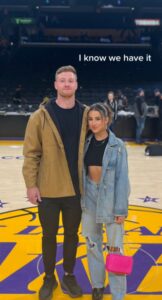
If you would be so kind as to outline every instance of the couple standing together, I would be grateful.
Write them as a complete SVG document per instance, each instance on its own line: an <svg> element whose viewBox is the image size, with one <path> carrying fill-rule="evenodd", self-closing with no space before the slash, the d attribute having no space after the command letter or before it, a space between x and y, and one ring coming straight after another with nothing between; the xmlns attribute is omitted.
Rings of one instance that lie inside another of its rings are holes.
<svg viewBox="0 0 162 300"><path fill-rule="evenodd" d="M63 66L56 71L54 85L57 92L56 100L51 100L32 114L27 125L24 143L24 158L23 173L27 189L27 195L30 202L38 206L39 219L42 227L42 251L45 275L39 293L39 300L48 300L52 298L53 290L57 287L58 283L54 274L55 270L56 254L57 243L56 239L59 223L60 211L62 215L62 220L64 231L63 254L63 263L64 275L61 282L62 291L74 298L82 296L81 282L78 283L73 272L75 264L78 241L78 228L82 219L82 232L86 239L88 263L92 287L92 300L102 300L104 295L105 269L103 257L102 233L104 225L109 243L114 242L113 248L117 251L123 247L123 224L127 215L129 187L127 157L126 149L123 142L108 129L111 122L111 110L102 103L96 103L89 107L83 105L75 99L75 93L78 87L76 70L71 66ZM113 300L123 300L126 292L126 277L109 273L109 283Z"/></svg>

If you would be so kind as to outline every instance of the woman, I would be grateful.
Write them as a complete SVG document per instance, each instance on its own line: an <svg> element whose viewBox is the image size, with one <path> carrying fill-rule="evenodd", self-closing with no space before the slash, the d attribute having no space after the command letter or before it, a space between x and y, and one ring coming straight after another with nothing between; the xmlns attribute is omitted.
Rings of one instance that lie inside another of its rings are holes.
<svg viewBox="0 0 162 300"><path fill-rule="evenodd" d="M92 133L87 139L85 146L84 166L83 175L84 195L82 196L81 203L83 212L82 215L82 228L83 234L86 238L88 262L92 286L92 300L102 300L103 298L105 277L105 267L102 248L102 241L103 225L105 225L106 234L109 239L109 247L111 251L119 252L123 247L123 224L128 212L129 178L128 177L127 153L123 142L119 139L109 130L107 130L111 122L111 110L105 105L101 103L95 103L90 108L88 114L88 125ZM126 292L126 276L109 273L109 281L111 294L113 300L123 300Z"/></svg>

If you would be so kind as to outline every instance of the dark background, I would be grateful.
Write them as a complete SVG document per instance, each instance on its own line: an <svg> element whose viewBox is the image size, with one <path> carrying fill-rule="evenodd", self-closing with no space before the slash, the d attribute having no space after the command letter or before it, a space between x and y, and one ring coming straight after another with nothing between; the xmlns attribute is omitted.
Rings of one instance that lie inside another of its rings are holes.
<svg viewBox="0 0 162 300"><path fill-rule="evenodd" d="M162 88L162 0L101 0L97 1L93 0L23 0L0 0L0 96L1 126L0 137L23 137L28 115L37 108L45 96L55 97L53 86L54 74L57 68L63 65L71 64L77 69L79 85L77 98L85 104L89 104L99 101L104 101L108 90L116 90L121 89L128 99L128 111L132 111L132 107L137 89L143 87L146 92L146 100L149 105L154 105L155 101L153 93L154 88ZM111 62L83 61L79 62L79 55L85 55L93 56L121 56L125 55L132 56L141 56L145 58L148 53L151 57L151 61L134 62ZM125 119L118 125L117 132L119 136L127 138L134 138L135 122L133 116ZM144 134L147 138L156 138L156 117L146 121L148 125ZM136 26L135 19L159 20L160 26ZM15 90L21 84L21 91L24 102L18 106L13 105L13 97ZM11 116L12 111L17 112L17 116ZM128 125L123 124L129 120ZM9 118L9 122L3 121ZM20 125L17 122L21 119Z"/></svg>

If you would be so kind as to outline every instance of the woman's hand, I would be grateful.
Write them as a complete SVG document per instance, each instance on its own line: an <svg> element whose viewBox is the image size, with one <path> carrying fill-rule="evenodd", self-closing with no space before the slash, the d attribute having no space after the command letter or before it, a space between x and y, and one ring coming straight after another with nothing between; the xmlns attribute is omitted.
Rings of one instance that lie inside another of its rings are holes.
<svg viewBox="0 0 162 300"><path fill-rule="evenodd" d="M120 224L124 223L125 219L125 216L115 216L115 223Z"/></svg>

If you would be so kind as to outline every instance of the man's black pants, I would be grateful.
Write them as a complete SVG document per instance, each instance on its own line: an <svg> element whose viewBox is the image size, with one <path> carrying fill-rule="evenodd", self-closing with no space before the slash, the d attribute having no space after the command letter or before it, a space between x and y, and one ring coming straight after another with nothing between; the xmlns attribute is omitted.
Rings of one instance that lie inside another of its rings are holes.
<svg viewBox="0 0 162 300"><path fill-rule="evenodd" d="M42 202L38 205L38 209L39 217L42 228L43 233L42 242L42 251L44 267L46 275L51 275L54 273L56 258L56 252L57 244L56 237L58 229L59 223L60 212L62 212L62 219L64 231L63 254L63 267L65 272L72 273L75 265L77 247L78 243L78 230L81 219L81 212L80 201L79 197L68 197L64 198L42 198Z"/></svg>

